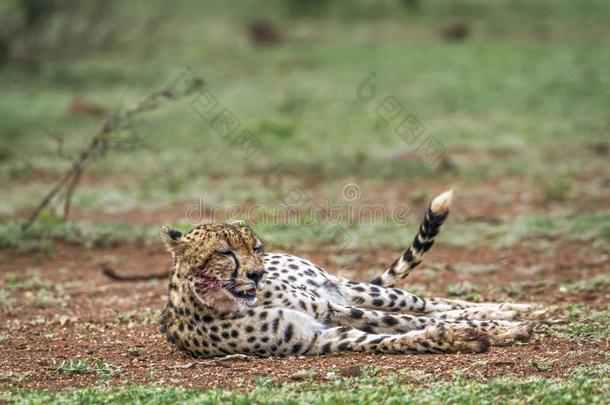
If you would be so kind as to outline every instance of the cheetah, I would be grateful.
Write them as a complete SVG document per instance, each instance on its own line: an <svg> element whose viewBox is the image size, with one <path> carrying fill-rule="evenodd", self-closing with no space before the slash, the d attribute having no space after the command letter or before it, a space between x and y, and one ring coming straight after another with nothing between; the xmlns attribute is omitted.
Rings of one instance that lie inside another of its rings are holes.
<svg viewBox="0 0 610 405"><path fill-rule="evenodd" d="M529 338L532 332L532 320L541 309L531 304L497 303L477 303L437 298L427 299L396 287L421 261L425 252L429 250L448 215L452 197L450 190L432 200L412 243L385 272L368 283L356 282L329 273L309 260L285 253L266 253L262 241L244 221L236 221L224 224L205 224L197 226L185 234L165 227L161 229L162 239L173 258L167 303L161 317L161 331L171 343L192 357L212 357L238 354L258 356L318 355L337 352L412 353L477 353L486 351L489 345L504 345Z"/></svg>

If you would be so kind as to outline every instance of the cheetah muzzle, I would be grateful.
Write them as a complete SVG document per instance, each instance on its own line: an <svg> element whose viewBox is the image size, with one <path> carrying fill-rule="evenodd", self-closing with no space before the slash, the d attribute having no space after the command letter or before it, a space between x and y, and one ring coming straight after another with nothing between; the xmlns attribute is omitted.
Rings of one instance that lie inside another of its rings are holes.
<svg viewBox="0 0 610 405"><path fill-rule="evenodd" d="M351 351L385 353L424 353L483 352L490 345L503 345L528 338L532 332L532 321L545 313L537 305L508 303L474 303L466 301L435 298L426 299L394 286L405 279L432 246L441 226L448 217L452 194L449 190L435 198L428 209L413 241L385 272L368 283L355 282L329 273L306 259L284 253L265 253L262 241L243 221L200 225L185 234L163 227L160 235L174 259L170 277L168 301L161 317L161 330L169 341L191 356L213 357L234 354L265 356L307 355Z"/></svg>
<svg viewBox="0 0 610 405"><path fill-rule="evenodd" d="M257 280L240 284L234 280L223 282L200 271L194 275L193 281L189 284L191 291L201 304L205 302L201 297L213 291L217 291L222 290L226 291L235 302L249 307L254 307L257 303L257 289L263 288L264 284ZM260 274L264 274L263 270Z"/></svg>

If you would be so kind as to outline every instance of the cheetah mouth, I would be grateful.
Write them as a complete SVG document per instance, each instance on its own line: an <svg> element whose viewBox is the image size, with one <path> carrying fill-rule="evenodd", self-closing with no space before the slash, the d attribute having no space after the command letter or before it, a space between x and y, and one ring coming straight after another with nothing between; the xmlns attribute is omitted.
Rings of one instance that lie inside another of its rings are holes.
<svg viewBox="0 0 610 405"><path fill-rule="evenodd" d="M239 302L244 304L247 306L255 306L257 301L256 296L257 292L256 288L251 288L246 290L240 291L231 288L227 288L227 290L233 297L235 299Z"/></svg>

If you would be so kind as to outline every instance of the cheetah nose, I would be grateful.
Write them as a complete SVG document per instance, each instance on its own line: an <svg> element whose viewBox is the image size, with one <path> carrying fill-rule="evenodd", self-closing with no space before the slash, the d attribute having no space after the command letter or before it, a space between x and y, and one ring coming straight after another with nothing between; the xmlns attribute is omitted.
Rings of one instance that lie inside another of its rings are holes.
<svg viewBox="0 0 610 405"><path fill-rule="evenodd" d="M248 278L257 283L263 278L265 271L262 269L257 269L259 270L254 270L246 274L247 278Z"/></svg>

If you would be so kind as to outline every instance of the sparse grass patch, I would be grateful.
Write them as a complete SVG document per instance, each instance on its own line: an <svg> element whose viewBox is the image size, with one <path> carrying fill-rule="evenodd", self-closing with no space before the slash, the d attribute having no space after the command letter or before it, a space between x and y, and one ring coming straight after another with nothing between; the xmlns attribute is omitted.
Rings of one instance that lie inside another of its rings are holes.
<svg viewBox="0 0 610 405"><path fill-rule="evenodd" d="M610 363L605 364L597 364L595 365L583 364L573 369L571 372L572 375L579 375L591 377L598 377L596 378L603 377L610 378Z"/></svg>
<svg viewBox="0 0 610 405"><path fill-rule="evenodd" d="M0 290L0 301L5 311L11 310L14 300L13 294L19 291L23 291L28 305L42 308L50 306L57 306L64 307L68 304L66 301L67 297L63 296L63 289L61 285L54 285L49 281L41 277L41 273L39 269L28 269L20 274L12 272L7 273L0 281L0 286L5 287Z"/></svg>
<svg viewBox="0 0 610 405"><path fill-rule="evenodd" d="M15 384L17 385L21 383L27 379L33 374L31 371L23 372L16 372L10 371L8 372L0 372L0 382L7 382L11 384Z"/></svg>
<svg viewBox="0 0 610 405"><path fill-rule="evenodd" d="M0 247L14 249L20 252L37 251L52 251L54 240L60 240L89 247L96 245L103 246L111 246L117 243L128 241L154 239L158 237L158 226L146 225L133 226L123 223L99 223L93 224L81 222L75 223L37 222L25 231L21 230L21 222L0 223Z"/></svg>
<svg viewBox="0 0 610 405"><path fill-rule="evenodd" d="M81 360L71 360L63 361L54 371L54 373L59 374L69 374L67 375L76 374L83 374L92 373L93 369L90 367L91 359L83 359Z"/></svg>
<svg viewBox="0 0 610 405"><path fill-rule="evenodd" d="M540 174L533 177L533 182L535 189L539 190L541 197L544 201L548 201L561 202L565 201L572 196L573 193L568 176L564 175L556 175L548 176Z"/></svg>
<svg viewBox="0 0 610 405"><path fill-rule="evenodd" d="M158 310L152 310L149 308L145 308L142 312L138 314L138 320L144 324L152 324L158 322L159 318L160 318L161 310L157 309Z"/></svg>
<svg viewBox="0 0 610 405"><path fill-rule="evenodd" d="M509 297L512 298L517 298L522 297L525 293L524 289L518 284L514 283L506 283L501 286L500 290L504 293Z"/></svg>
<svg viewBox="0 0 610 405"><path fill-rule="evenodd" d="M572 284L562 284L559 291L570 294L574 293L591 292L605 292L610 291L610 273L604 273L592 277Z"/></svg>
<svg viewBox="0 0 610 405"><path fill-rule="evenodd" d="M534 368L539 371L548 371L552 370L553 367L556 360L554 360L546 358L537 357L533 359L527 359L526 364Z"/></svg>
<svg viewBox="0 0 610 405"><path fill-rule="evenodd" d="M610 214L605 212L590 212L575 215L553 216L525 216L499 224L479 223L475 224L469 223L450 224L450 229L440 234L438 240L444 244L469 247L487 245L497 248L510 246L529 239L562 238L572 240L595 240L594 244L599 248L610 245ZM270 243L281 248L289 248L297 246L304 250L313 249L321 245L329 245L354 249L361 247L389 247L402 248L417 230L414 226L407 229L392 223L375 225L367 224L333 225L322 220L298 225L292 224L281 225L273 224L251 224L256 231ZM0 224L0 247L13 248L20 250L52 250L53 240L61 240L89 247L94 245L109 246L128 241L158 241L158 225L130 225L123 223L88 223L36 224L24 234L16 221L4 224ZM456 267L456 271L481 273L498 271L498 265L472 265ZM176 229L183 230L191 229L189 224L172 224Z"/></svg>
<svg viewBox="0 0 610 405"><path fill-rule="evenodd" d="M102 360L93 361L90 359L76 359L74 360L69 360L63 361L58 367L53 370L53 373L61 375L88 374L95 374L104 379L108 378L121 373L121 369L113 365Z"/></svg>
<svg viewBox="0 0 610 405"><path fill-rule="evenodd" d="M593 309L584 304L569 304L564 309L564 315L567 321L567 324L557 325L552 328L559 337L586 338L596 340L602 340L610 338L610 328L607 326L610 325L610 306L600 310Z"/></svg>
<svg viewBox="0 0 610 405"><path fill-rule="evenodd" d="M491 263L487 264L473 263L467 263L462 262L458 263L451 263L450 265L452 270L462 274L472 274L481 275L485 274L494 273L500 270L501 268L500 264Z"/></svg>
<svg viewBox="0 0 610 405"><path fill-rule="evenodd" d="M522 216L500 224L479 223L473 224L464 223L451 225L451 231L441 233L438 240L451 245L468 247L472 246L489 245L496 248L512 246L524 240L535 240L539 238L562 238L570 240L581 241L594 239L594 245L600 248L610 245L610 212L584 212L579 214L569 215L544 216L538 215L532 215Z"/></svg>
<svg viewBox="0 0 610 405"><path fill-rule="evenodd" d="M474 301L478 301L482 300L479 287L470 283L466 281L462 281L454 284L448 285L446 290L448 295L454 297L461 297L465 299Z"/></svg>
<svg viewBox="0 0 610 405"><path fill-rule="evenodd" d="M119 323L127 323L134 319L136 315L136 311L134 310L129 310L131 311L121 312L116 312L116 317Z"/></svg>
<svg viewBox="0 0 610 405"><path fill-rule="evenodd" d="M143 349L141 346L132 346L134 347L130 347L126 348L126 353L132 356L136 357L140 355Z"/></svg>
<svg viewBox="0 0 610 405"><path fill-rule="evenodd" d="M11 276L7 281L7 285L16 290L29 291L43 289L49 289L53 283L41 277L41 270L37 268L33 268L26 271L23 277L20 277L12 273Z"/></svg>
<svg viewBox="0 0 610 405"><path fill-rule="evenodd" d="M41 289L49 289L52 284L47 280L42 278L40 269L36 268L29 268L22 273L10 272L6 273L0 281L0 285L4 286L7 289L13 291L27 291L29 292Z"/></svg>
<svg viewBox="0 0 610 405"><path fill-rule="evenodd" d="M67 302L61 297L56 296L49 290L45 288L42 288L36 291L29 291L25 293L25 295L28 305L35 307L42 308L53 306L63 307L67 306Z"/></svg>
<svg viewBox="0 0 610 405"><path fill-rule="evenodd" d="M422 204L428 202L428 201L431 197L430 198L430 193L428 190L422 189L416 189L411 196L411 201L415 204Z"/></svg>
<svg viewBox="0 0 610 405"><path fill-rule="evenodd" d="M3 311L6 312L10 311L12 309L14 301L14 297L12 295L10 290L6 289L0 289L0 305Z"/></svg>

